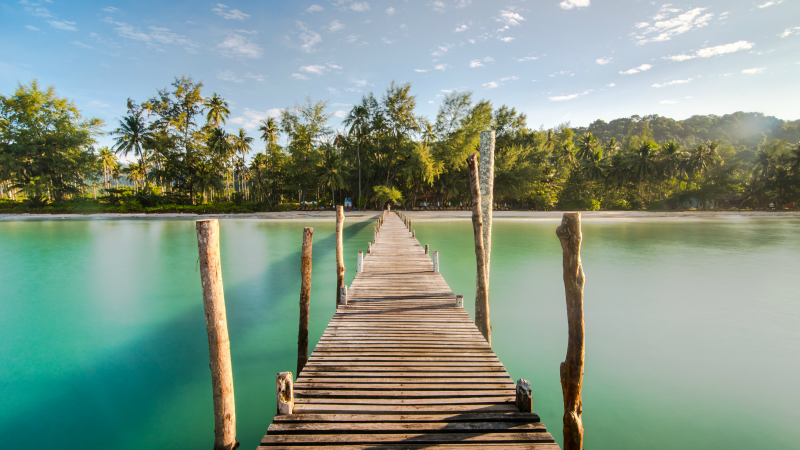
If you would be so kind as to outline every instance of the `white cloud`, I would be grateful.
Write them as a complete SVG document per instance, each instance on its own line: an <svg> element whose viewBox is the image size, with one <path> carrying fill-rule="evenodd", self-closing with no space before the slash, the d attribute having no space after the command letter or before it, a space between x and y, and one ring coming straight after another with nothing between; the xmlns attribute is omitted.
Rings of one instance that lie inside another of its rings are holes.
<svg viewBox="0 0 800 450"><path fill-rule="evenodd" d="M708 8L696 8L666 20L660 20L668 18L669 13L676 13L682 11L674 8L669 8L669 3L661 7L660 13L652 18L657 21L652 25L639 27L645 22L636 23L637 28L644 28L641 35L636 35L637 42L640 46L648 42L665 41L669 40L673 37L689 31L694 28L699 28L707 25L713 14L708 14L700 15ZM657 35L649 38L646 36L654 33Z"/></svg>
<svg viewBox="0 0 800 450"><path fill-rule="evenodd" d="M499 87L499 84L496 82L487 82L489 83L484 83L483 86L490 89Z"/></svg>
<svg viewBox="0 0 800 450"><path fill-rule="evenodd" d="M116 25L115 30L121 38L140 41L146 43L149 47L161 49L159 44L172 45L180 45L187 49L193 49L198 45L186 37L172 32L166 28L149 26L150 33L140 31L135 27L123 22L114 22L110 19L106 22Z"/></svg>
<svg viewBox="0 0 800 450"><path fill-rule="evenodd" d="M498 39L504 42L510 42L515 39L512 37L503 37L501 38Z"/></svg>
<svg viewBox="0 0 800 450"><path fill-rule="evenodd" d="M262 75L258 75L250 73L247 73L244 75L246 79L247 78L252 79L258 82L262 82L266 80L266 79L267 78Z"/></svg>
<svg viewBox="0 0 800 450"><path fill-rule="evenodd" d="M439 64L434 67L435 70L439 70L443 71L447 69L450 66L446 64Z"/></svg>
<svg viewBox="0 0 800 450"><path fill-rule="evenodd" d="M114 7L104 7L106 8L101 8L101 11L104 11L109 13L113 13L119 11L119 9Z"/></svg>
<svg viewBox="0 0 800 450"><path fill-rule="evenodd" d="M566 95L549 97L547 98L551 101L566 101L574 99L580 97L578 96L586 95L592 91L590 90L589 90L582 93Z"/></svg>
<svg viewBox="0 0 800 450"><path fill-rule="evenodd" d="M303 43L300 45L300 49L305 52L308 53L315 51L314 46L322 41L321 35L307 28L306 24L300 21L296 21L296 25L302 32L299 36Z"/></svg>
<svg viewBox="0 0 800 450"><path fill-rule="evenodd" d="M637 22L635 25L636 28L642 28L650 26L648 22Z"/></svg>
<svg viewBox="0 0 800 450"><path fill-rule="evenodd" d="M77 31L77 28L73 25L77 24L75 22L65 21L58 21L54 20L52 21L48 21L49 24L55 28L67 31Z"/></svg>
<svg viewBox="0 0 800 450"><path fill-rule="evenodd" d="M324 73L326 69L326 67L322 65L310 65L306 66L303 66L298 70L318 75L320 75Z"/></svg>
<svg viewBox="0 0 800 450"><path fill-rule="evenodd" d="M357 39L358 37L354 35L350 35L345 38L345 41L349 43L354 43Z"/></svg>
<svg viewBox="0 0 800 450"><path fill-rule="evenodd" d="M390 7L386 9L386 13L389 15L391 15L395 14L396 11L394 7Z"/></svg>
<svg viewBox="0 0 800 450"><path fill-rule="evenodd" d="M110 105L102 102L101 101L93 100L88 103L89 106L95 107L106 108L110 107Z"/></svg>
<svg viewBox="0 0 800 450"><path fill-rule="evenodd" d="M763 68L753 68L751 69L746 69L741 71L741 73L746 74L756 74L764 72L767 69Z"/></svg>
<svg viewBox="0 0 800 450"><path fill-rule="evenodd" d="M365 2L361 2L361 3L356 2L349 6L351 10L359 12L362 12L370 10L370 6L369 3Z"/></svg>
<svg viewBox="0 0 800 450"><path fill-rule="evenodd" d="M510 77L505 77L498 79L500 80L484 83L483 82L483 86L488 89L491 89L496 88L503 85L505 82L510 81L515 81L519 79L517 76L508 76Z"/></svg>
<svg viewBox="0 0 800 450"><path fill-rule="evenodd" d="M575 8L586 7L590 6L590 0L564 0L559 4L561 8L567 10Z"/></svg>
<svg viewBox="0 0 800 450"><path fill-rule="evenodd" d="M283 109L277 108L270 109L264 112L259 111L248 108L244 108L242 115L237 117L232 118L228 121L232 124L237 125L246 130L253 130L257 129L261 121L270 117L277 118L279 117Z"/></svg>
<svg viewBox="0 0 800 450"><path fill-rule="evenodd" d="M415 72L424 73L428 71L425 69L415 69Z"/></svg>
<svg viewBox="0 0 800 450"><path fill-rule="evenodd" d="M237 34L231 34L223 42L218 44L217 48L223 56L230 57L243 57L256 59L261 57L263 51L259 45L245 37Z"/></svg>
<svg viewBox="0 0 800 450"><path fill-rule="evenodd" d="M93 49L95 48L91 46L83 43L79 41L73 41L72 44L77 46L80 47L88 49Z"/></svg>
<svg viewBox="0 0 800 450"><path fill-rule="evenodd" d="M382 37L382 42L384 42L386 44L391 44L395 42L395 40L391 40L385 37Z"/></svg>
<svg viewBox="0 0 800 450"><path fill-rule="evenodd" d="M467 24L463 24L459 26L453 31L456 32L460 32L464 31L468 29L468 25Z"/></svg>
<svg viewBox="0 0 800 450"><path fill-rule="evenodd" d="M509 76L511 77L506 77L500 78L500 82L510 81L514 81L520 79L516 76Z"/></svg>
<svg viewBox="0 0 800 450"><path fill-rule="evenodd" d="M664 100L659 102L661 104L676 104L679 102L676 100Z"/></svg>
<svg viewBox="0 0 800 450"><path fill-rule="evenodd" d="M452 44L445 44L437 47L437 50L436 50L430 54L435 57L439 57L450 50L453 46Z"/></svg>
<svg viewBox="0 0 800 450"><path fill-rule="evenodd" d="M258 31L253 30L249 30L237 29L236 32L246 34L258 34Z"/></svg>
<svg viewBox="0 0 800 450"><path fill-rule="evenodd" d="M243 20L251 16L237 9L229 9L226 5L218 3L216 8L213 8L211 11L220 16L226 19Z"/></svg>
<svg viewBox="0 0 800 450"><path fill-rule="evenodd" d="M643 64L643 65L630 69L626 71L621 71L618 73L627 75L631 74L634 74L651 69L654 66L647 64Z"/></svg>
<svg viewBox="0 0 800 450"><path fill-rule="evenodd" d="M758 8L764 8L782 3L784 1L782 0L774 1L770 0L763 4L759 5L758 4Z"/></svg>
<svg viewBox="0 0 800 450"><path fill-rule="evenodd" d="M667 59L675 61L683 61L698 58L707 58L724 54L736 52L741 50L750 49L755 46L753 43L746 41L739 41L734 43L705 48L697 51L692 55L683 54L664 57L664 59Z"/></svg>
<svg viewBox="0 0 800 450"><path fill-rule="evenodd" d="M310 78L305 75L298 73L294 73L293 72L292 77L299 80L307 80Z"/></svg>
<svg viewBox="0 0 800 450"><path fill-rule="evenodd" d="M26 25L25 28L31 31L40 31L40 29L34 26L28 25Z"/></svg>
<svg viewBox="0 0 800 450"><path fill-rule="evenodd" d="M688 83L692 81L692 77L684 80L675 80L661 84L655 84L651 86L654 88L659 88L673 85L682 84Z"/></svg>
<svg viewBox="0 0 800 450"><path fill-rule="evenodd" d="M793 34L800 34L800 27L796 27L792 28L788 28L781 33L780 36L781 38L785 38L792 35Z"/></svg>
<svg viewBox="0 0 800 450"><path fill-rule="evenodd" d="M438 0L436 0L430 4L433 9L438 12L443 13L445 10L445 5L442 1Z"/></svg>
<svg viewBox="0 0 800 450"><path fill-rule="evenodd" d="M483 58L484 63L485 62L494 62L494 58L493 58L490 56Z"/></svg>
<svg viewBox="0 0 800 450"><path fill-rule="evenodd" d="M347 112L343 110L336 110L338 111L334 111L333 114L335 117L342 118L342 119L346 117L347 117Z"/></svg>
<svg viewBox="0 0 800 450"><path fill-rule="evenodd" d="M334 20L328 25L327 29L332 32L336 32L341 30L345 28L345 25L338 21L339 20Z"/></svg>
<svg viewBox="0 0 800 450"><path fill-rule="evenodd" d="M334 95L339 95L340 93L339 89L331 87L329 87L327 88L330 93Z"/></svg>
<svg viewBox="0 0 800 450"><path fill-rule="evenodd" d="M613 87L617 85L615 83L611 83L606 86L608 87Z"/></svg>
<svg viewBox="0 0 800 450"><path fill-rule="evenodd" d="M609 58L604 57L602 58L600 58L596 59L596 63L600 65L605 65L610 63L611 61L612 63L613 58L607 57Z"/></svg>
<svg viewBox="0 0 800 450"><path fill-rule="evenodd" d="M520 24L520 22L526 20L519 14L515 12L511 9L507 10L500 10L500 16L495 21L507 23L507 25L511 25L515 26Z"/></svg>
<svg viewBox="0 0 800 450"><path fill-rule="evenodd" d="M303 72L319 76L331 71L332 70L340 70L343 68L340 66L332 63L328 63L324 65L319 64L303 66L299 68L299 72ZM293 74L294 78L303 79L308 79L305 75L299 74Z"/></svg>
<svg viewBox="0 0 800 450"><path fill-rule="evenodd" d="M530 56L526 56L528 57L518 58L517 60L518 62L522 62L536 60L538 59L538 57Z"/></svg>
<svg viewBox="0 0 800 450"><path fill-rule="evenodd" d="M228 69L224 71L218 71L216 77L221 80L226 81L237 83L243 83L245 80L235 75L235 73Z"/></svg>
<svg viewBox="0 0 800 450"><path fill-rule="evenodd" d="M322 6L314 4L305 10L310 13L323 11L324 9Z"/></svg>
<svg viewBox="0 0 800 450"><path fill-rule="evenodd" d="M470 60L469 67L474 68L478 67L482 67L483 65L481 61L476 59L471 61Z"/></svg>

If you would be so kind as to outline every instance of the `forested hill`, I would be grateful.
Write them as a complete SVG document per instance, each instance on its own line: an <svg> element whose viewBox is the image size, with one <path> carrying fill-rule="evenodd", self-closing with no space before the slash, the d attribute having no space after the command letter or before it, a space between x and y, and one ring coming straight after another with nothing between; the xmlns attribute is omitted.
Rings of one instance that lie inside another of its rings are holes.
<svg viewBox="0 0 800 450"><path fill-rule="evenodd" d="M736 112L722 116L712 115L696 115L684 120L677 120L657 115L635 116L628 118L620 118L607 122L598 119L587 127L572 127L578 137L590 131L594 136L604 140L614 137L623 144L633 136L647 135L656 142L673 141L684 147L692 147L705 142L727 141L739 150L755 148L774 139L778 139L790 143L800 142L800 120L787 121L755 112Z"/></svg>

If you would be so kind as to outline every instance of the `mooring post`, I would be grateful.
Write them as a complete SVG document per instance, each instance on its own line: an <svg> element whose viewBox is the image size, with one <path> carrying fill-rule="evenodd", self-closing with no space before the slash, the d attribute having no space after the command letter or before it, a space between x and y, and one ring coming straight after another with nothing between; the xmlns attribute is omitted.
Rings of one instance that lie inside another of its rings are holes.
<svg viewBox="0 0 800 450"><path fill-rule="evenodd" d="M370 254L371 252L371 248L372 244L373 243L369 242L367 244L367 254Z"/></svg>
<svg viewBox="0 0 800 450"><path fill-rule="evenodd" d="M338 296L339 289L344 283L344 276L345 270L343 250L343 232L344 214L342 206L337 206L336 213L336 253L337 275L337 298Z"/></svg>
<svg viewBox="0 0 800 450"><path fill-rule="evenodd" d="M483 226L483 241L485 257L486 285L487 293L489 288L490 280L491 231L492 229L492 216L494 172L495 134L494 130L481 131L480 138L480 180L481 207Z"/></svg>
<svg viewBox="0 0 800 450"><path fill-rule="evenodd" d="M377 235L377 228L375 227L373 227L373 244L376 243Z"/></svg>
<svg viewBox="0 0 800 450"><path fill-rule="evenodd" d="M208 219L195 222L199 253L199 261L206 326L208 336L214 412L215 430L214 450L232 450L240 444L236 441L236 422L230 346L227 324L221 266L219 241L220 235L218 219Z"/></svg>
<svg viewBox="0 0 800 450"><path fill-rule="evenodd" d="M516 383L516 404L521 413L532 413L532 393L529 381L523 379L519 379Z"/></svg>
<svg viewBox="0 0 800 450"><path fill-rule="evenodd" d="M301 282L300 301L299 305L300 311L298 340L297 359L297 372L299 376L308 361L308 352L309 342L308 338L309 328L310 306L310 297L312 266L312 252L313 228L305 227L303 234L303 239L301 255Z"/></svg>
<svg viewBox="0 0 800 450"><path fill-rule="evenodd" d="M583 292L585 279L580 258L580 250L582 238L580 213L564 213L561 225L555 230L562 247L563 280L565 287L569 337L566 357L560 368L560 375L564 405L563 427L564 443L564 450L581 450L583 441L582 410L582 399L581 395L585 356L585 327L583 307Z"/></svg>
<svg viewBox="0 0 800 450"><path fill-rule="evenodd" d="M458 307L463 307L463 295L456 295L455 306Z"/></svg>
<svg viewBox="0 0 800 450"><path fill-rule="evenodd" d="M292 372L282 372L277 374L276 379L276 388L277 410L277 415L289 415L293 414L294 399L293 390Z"/></svg>
<svg viewBox="0 0 800 450"><path fill-rule="evenodd" d="M439 273L439 258L438 251L433 251L432 257L433 267L433 272Z"/></svg>
<svg viewBox="0 0 800 450"><path fill-rule="evenodd" d="M344 285L340 287L339 293L339 297L337 305L347 306L347 287L348 286Z"/></svg>
<svg viewBox="0 0 800 450"><path fill-rule="evenodd" d="M483 242L483 230L481 206L481 195L479 187L477 153L474 153L467 158L467 163L469 170L472 204L472 217L475 247L477 270L477 279L475 307L475 321L476 325L491 346L491 330L489 316L489 301L486 274L486 263Z"/></svg>
<svg viewBox="0 0 800 450"><path fill-rule="evenodd" d="M426 243L424 247L425 251L425 254L428 255L429 253L429 245L427 244Z"/></svg>
<svg viewBox="0 0 800 450"><path fill-rule="evenodd" d="M357 273L361 273L363 270L363 252L361 251L358 252L357 267Z"/></svg>
<svg viewBox="0 0 800 450"><path fill-rule="evenodd" d="M412 238L415 238L415 230L413 230L411 231L412 235Z"/></svg>

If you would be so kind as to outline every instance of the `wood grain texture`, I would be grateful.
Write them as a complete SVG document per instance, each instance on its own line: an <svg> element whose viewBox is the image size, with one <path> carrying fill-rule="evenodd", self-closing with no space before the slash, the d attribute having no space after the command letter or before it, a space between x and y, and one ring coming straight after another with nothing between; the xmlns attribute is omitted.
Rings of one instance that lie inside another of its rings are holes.
<svg viewBox="0 0 800 450"><path fill-rule="evenodd" d="M409 217L389 212L383 214L375 232L375 244L349 288L347 305L340 305L293 386L294 401L292 414L276 416L261 443L261 449L290 448L384 449L457 448L558 449L552 436L534 413L519 413L516 385L464 308L454 308L456 298L441 274L433 271L433 261L408 230Z"/></svg>
<svg viewBox="0 0 800 450"><path fill-rule="evenodd" d="M301 255L301 287L299 307L300 311L298 339L297 373L300 374L308 361L308 351L309 343L308 338L310 310L310 298L312 267L312 258L313 228L304 227Z"/></svg>
<svg viewBox="0 0 800 450"><path fill-rule="evenodd" d="M343 248L343 237L344 215L343 206L337 206L336 209L336 264L337 284L336 293L337 305L339 302L341 288L344 284L344 276L345 270Z"/></svg>
<svg viewBox="0 0 800 450"><path fill-rule="evenodd" d="M476 283L475 312L475 322L478 328L489 344L491 344L491 329L489 315L489 303L486 264L486 255L484 247L483 226L483 221L481 207L481 194L479 184L479 165L476 152L467 157L467 164L469 173L472 207L472 218L474 237L477 270Z"/></svg>
<svg viewBox="0 0 800 450"><path fill-rule="evenodd" d="M196 229L199 253L199 260L206 325L208 336L215 424L215 432L214 450L231 450L239 446L236 440L236 420L230 346L227 324L222 277L219 240L220 235L218 219L209 219L196 221Z"/></svg>

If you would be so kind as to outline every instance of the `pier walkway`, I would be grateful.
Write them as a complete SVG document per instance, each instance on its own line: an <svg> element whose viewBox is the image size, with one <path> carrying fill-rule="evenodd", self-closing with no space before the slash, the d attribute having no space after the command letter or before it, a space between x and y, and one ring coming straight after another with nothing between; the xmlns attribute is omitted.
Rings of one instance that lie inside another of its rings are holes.
<svg viewBox="0 0 800 450"><path fill-rule="evenodd" d="M276 415L258 449L314 449L324 447L340 449L424 449L486 448L555 450L559 448L535 413L521 413L516 404L516 387L504 367L463 308L455 306L455 296L440 273L434 272L431 259L395 213L388 213L373 248L349 289L347 305L340 305L294 386L295 403L292 415Z"/></svg>

